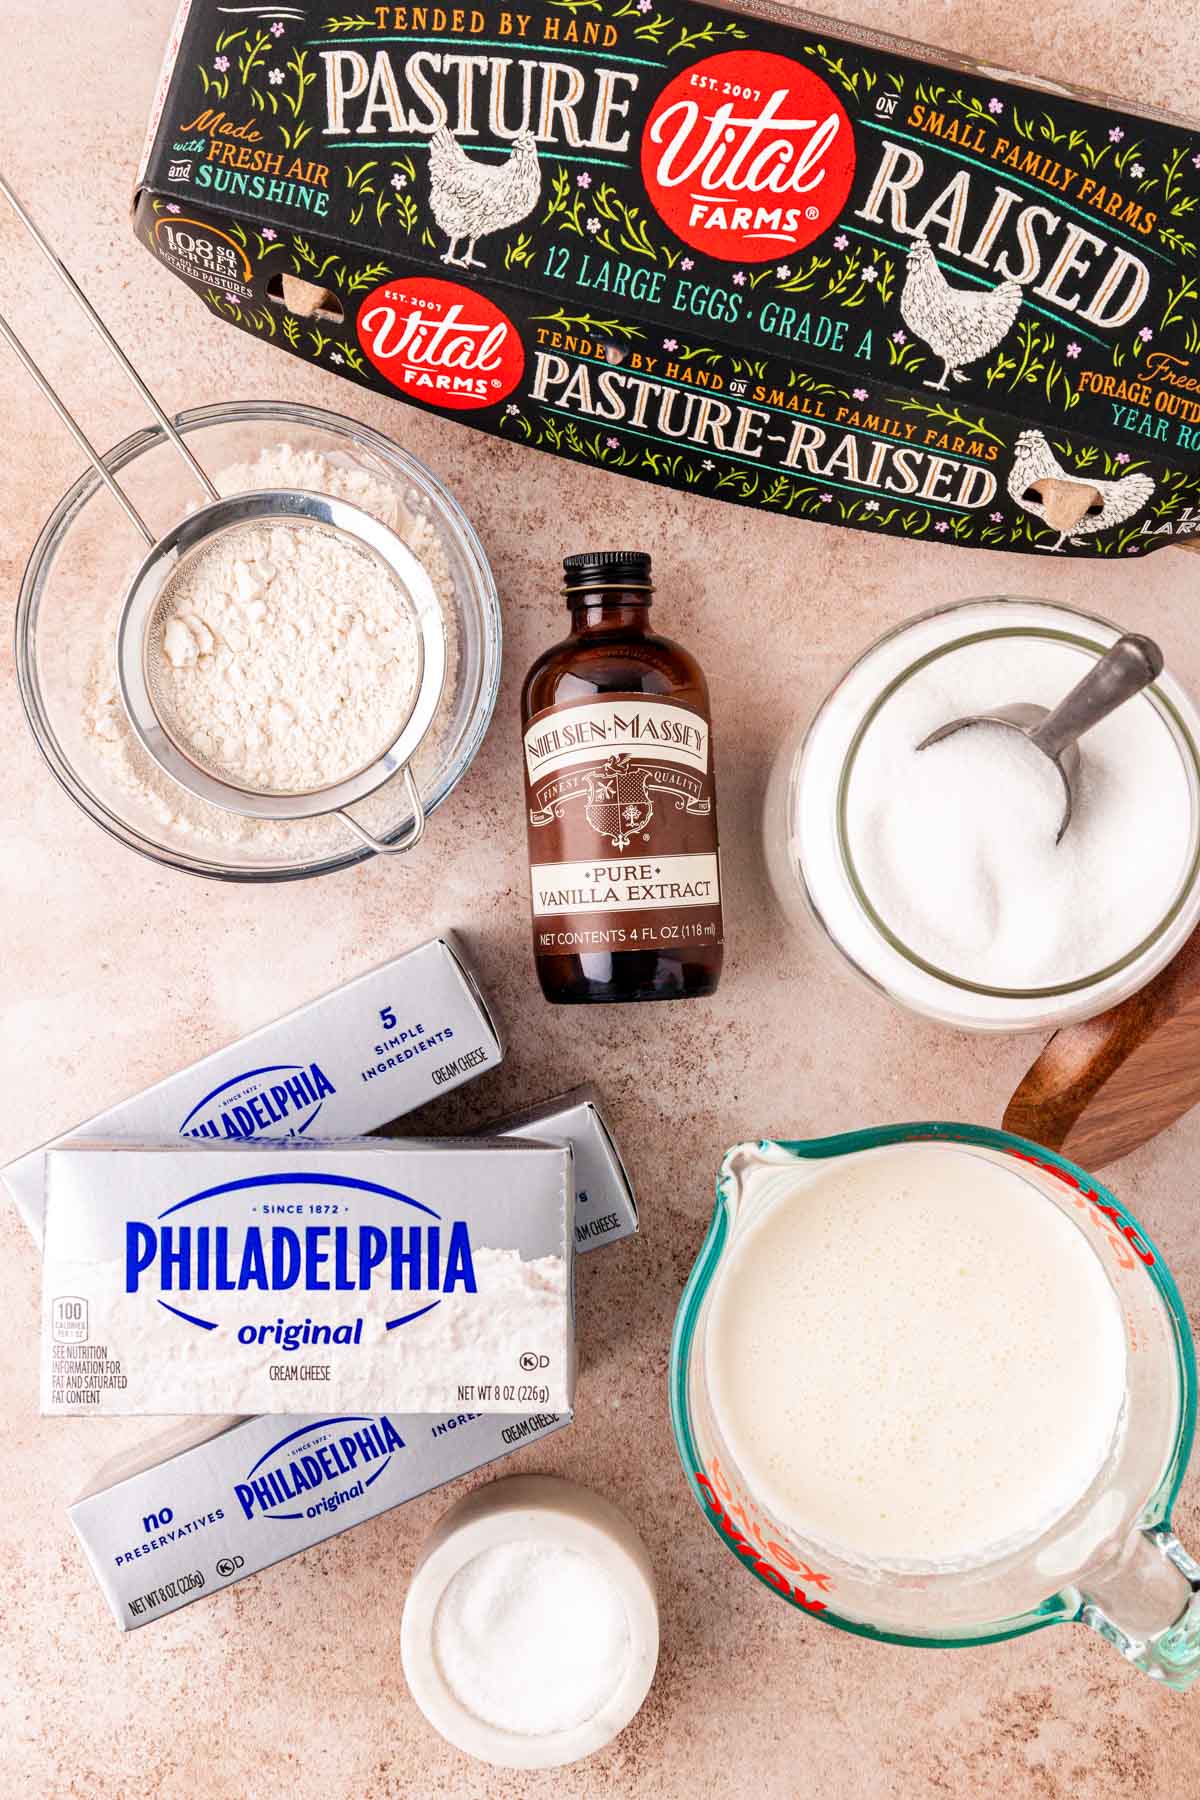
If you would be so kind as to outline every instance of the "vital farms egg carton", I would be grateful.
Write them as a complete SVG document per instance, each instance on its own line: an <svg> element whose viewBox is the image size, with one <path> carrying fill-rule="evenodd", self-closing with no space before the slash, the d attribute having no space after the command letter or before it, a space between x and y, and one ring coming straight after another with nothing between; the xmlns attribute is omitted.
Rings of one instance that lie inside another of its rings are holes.
<svg viewBox="0 0 1200 1800"><path fill-rule="evenodd" d="M135 230L156 256L197 290L214 314L351 380L516 441L652 482L831 523L979 547L1108 556L1143 552L1200 532L1200 128L1120 102L986 69L894 39L777 8L534 0L522 11L494 5L246 8L189 0L176 23L136 189ZM1090 510L1066 527L1044 484L1078 484Z"/></svg>

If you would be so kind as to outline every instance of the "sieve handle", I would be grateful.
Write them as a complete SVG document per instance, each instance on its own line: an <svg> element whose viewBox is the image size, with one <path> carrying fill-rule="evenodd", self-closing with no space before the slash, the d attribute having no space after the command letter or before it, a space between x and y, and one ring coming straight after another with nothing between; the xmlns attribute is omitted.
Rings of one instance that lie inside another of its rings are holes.
<svg viewBox="0 0 1200 1800"><path fill-rule="evenodd" d="M29 353L6 318L0 314L0 337L10 348L38 386L72 436L88 458L96 472L146 542L153 548L156 541L155 536L90 440L41 369Z"/></svg>
<svg viewBox="0 0 1200 1800"><path fill-rule="evenodd" d="M413 808L414 822L410 831L398 841L387 842L374 836L344 808L334 808L336 814L375 855L398 855L414 849L424 835L426 820L424 803L410 764L406 764L403 770L403 780L408 798Z"/></svg>

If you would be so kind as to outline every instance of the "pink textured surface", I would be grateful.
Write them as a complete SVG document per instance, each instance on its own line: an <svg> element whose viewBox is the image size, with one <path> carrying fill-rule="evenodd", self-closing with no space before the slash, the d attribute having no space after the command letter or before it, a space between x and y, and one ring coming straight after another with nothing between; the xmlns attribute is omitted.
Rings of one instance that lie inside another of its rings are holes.
<svg viewBox="0 0 1200 1800"><path fill-rule="evenodd" d="M1036 1044L969 1039L895 1015L785 932L769 901L755 831L764 776L777 740L871 636L925 605L983 591L1049 592L1156 634L1178 676L1200 689L1195 562L1167 552L1136 568L1068 566L878 540L671 495L541 457L360 393L219 325L131 240L126 204L172 0L80 7L63 0L6 0L0 84L5 166L171 408L237 396L297 398L351 411L398 438L450 484L478 525L503 590L507 644L498 720L475 766L414 859L302 887L220 888L157 870L105 839L54 786L25 729L9 668L3 687L4 1029L0 1161L443 925L466 930L512 1037L504 1069L430 1114L437 1126L473 1122L591 1076L603 1090L641 1193L644 1235L579 1266L583 1366L576 1427L505 1466L567 1473L619 1501L644 1534L660 1573L664 1635L659 1677L645 1710L614 1747L576 1769L529 1779L472 1765L429 1732L404 1690L397 1650L399 1608L416 1547L456 1490L430 1496L128 1638L116 1633L62 1511L98 1465L147 1434L139 1421L46 1423L36 1416L37 1258L20 1223L0 1214L5 1551L0 1568L0 1783L6 1796L357 1800L361 1796L793 1796L1064 1800L1185 1794L1200 1788L1199 1705L1162 1693L1082 1628L942 1655L872 1646L798 1618L737 1570L688 1499L669 1438L664 1381L672 1313L708 1217L713 1169L727 1143L758 1132L793 1136L928 1115L995 1122ZM644 544L657 559L660 625L697 649L713 680L731 940L720 995L694 1008L553 1011L540 1002L528 956L516 714L520 675L559 626L555 563L564 550L622 539ZM1200 50L1189 0L1119 7L1092 0L979 8L965 0L905 0L884 10L844 0L847 14L981 57L1196 112ZM5 306L103 443L141 420L8 219L0 219ZM80 458L11 361L0 353L0 388L11 454L0 467L3 586L11 595L37 525L78 468ZM1194 1319L1200 1319L1200 1251L1193 1171L1200 1148L1200 1111L1116 1169L1113 1182L1166 1250ZM1200 1470L1186 1484L1176 1520L1183 1539L1200 1545Z"/></svg>

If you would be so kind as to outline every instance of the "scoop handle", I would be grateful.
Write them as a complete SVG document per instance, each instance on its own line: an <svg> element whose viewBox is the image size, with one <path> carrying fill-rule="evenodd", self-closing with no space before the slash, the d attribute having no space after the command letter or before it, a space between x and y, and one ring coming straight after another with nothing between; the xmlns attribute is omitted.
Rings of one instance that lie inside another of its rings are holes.
<svg viewBox="0 0 1200 1800"><path fill-rule="evenodd" d="M1151 684L1162 671L1164 660L1158 644L1143 635L1127 634L1121 636L1030 736L1033 743L1054 759L1132 696Z"/></svg>

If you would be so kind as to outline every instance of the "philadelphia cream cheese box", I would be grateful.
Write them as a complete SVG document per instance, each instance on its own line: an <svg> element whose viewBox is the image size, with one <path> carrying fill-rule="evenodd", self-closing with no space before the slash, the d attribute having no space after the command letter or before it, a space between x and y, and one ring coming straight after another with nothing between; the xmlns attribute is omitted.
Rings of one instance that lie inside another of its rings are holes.
<svg viewBox="0 0 1200 1800"><path fill-rule="evenodd" d="M220 1146L195 1141L170 1147L69 1145L49 1151L43 1270L42 1410L57 1415L383 1411L570 1411L573 1391L574 1176L570 1148L510 1139L412 1143L276 1141Z"/></svg>
<svg viewBox="0 0 1200 1800"><path fill-rule="evenodd" d="M639 1225L637 1207L631 1181L593 1089L586 1085L482 1127L480 1136L513 1136L569 1143L574 1155L575 1197L574 1232L577 1253L583 1253L637 1233Z"/></svg>
<svg viewBox="0 0 1200 1800"><path fill-rule="evenodd" d="M143 1448L136 1460L103 1470L88 1492L69 1508L69 1516L120 1628L135 1630L305 1549L569 1425L570 1414L536 1413L528 1416L330 1412L312 1417L285 1415L208 1422L199 1435L194 1424Z"/></svg>
<svg viewBox="0 0 1200 1800"><path fill-rule="evenodd" d="M499 1065L504 1053L499 1033L457 940L448 933L393 959L97 1115L7 1165L1 1173L35 1241L42 1237L47 1150L71 1138L169 1144L173 1140L240 1140L249 1138L358 1137Z"/></svg>

